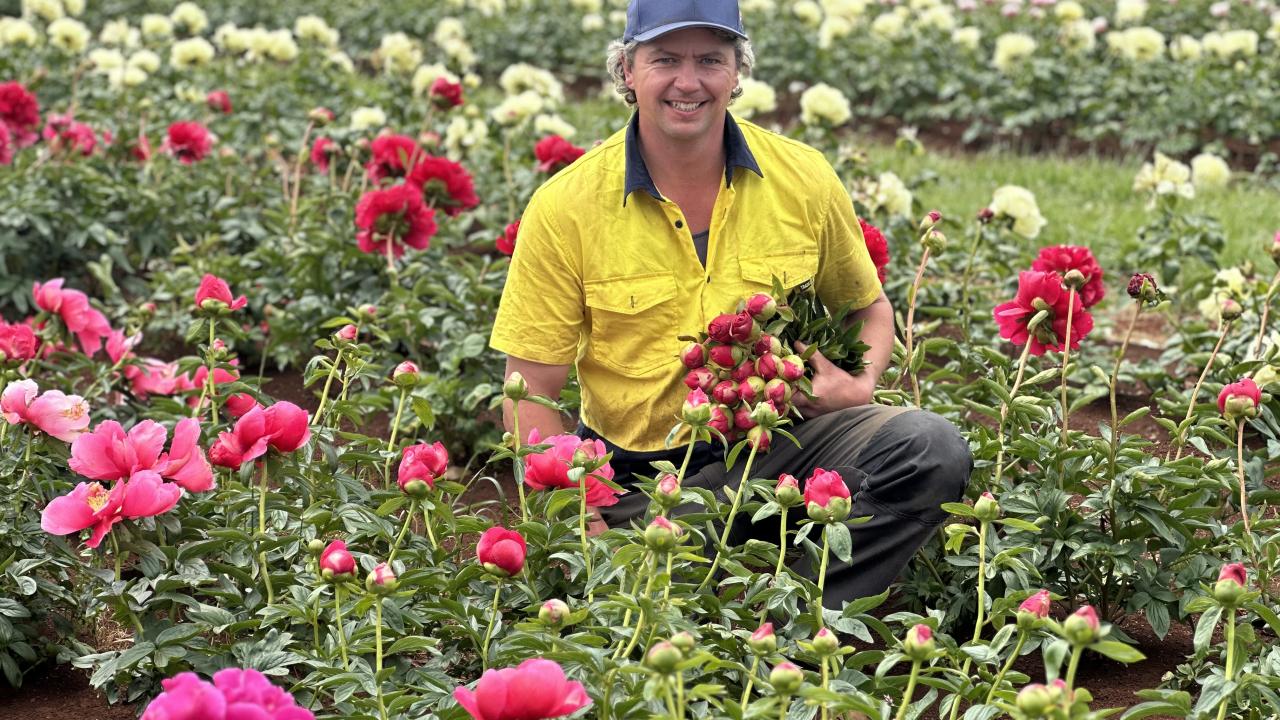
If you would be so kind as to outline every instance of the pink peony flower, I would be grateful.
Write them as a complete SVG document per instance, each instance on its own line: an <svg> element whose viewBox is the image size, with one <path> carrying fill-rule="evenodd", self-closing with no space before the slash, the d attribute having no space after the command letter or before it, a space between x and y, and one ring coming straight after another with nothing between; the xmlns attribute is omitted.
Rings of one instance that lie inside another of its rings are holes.
<svg viewBox="0 0 1280 720"><path fill-rule="evenodd" d="M208 93L206 97L206 103L210 109L229 115L233 112L232 104L228 92L224 90L215 90Z"/></svg>
<svg viewBox="0 0 1280 720"><path fill-rule="evenodd" d="M1048 615L1051 608L1051 599L1049 591L1042 589L1024 600L1019 606L1018 611L1030 613L1038 618L1045 619Z"/></svg>
<svg viewBox="0 0 1280 720"><path fill-rule="evenodd" d="M243 294L234 300L228 282L212 274L204 274L194 299L195 307L199 309L205 309L205 302L212 301L225 305L227 309L234 311L243 308L247 305L247 299Z"/></svg>
<svg viewBox="0 0 1280 720"><path fill-rule="evenodd" d="M1228 580L1233 581L1239 586L1244 587L1247 585L1247 574L1246 569L1242 563L1228 563L1221 568L1218 581Z"/></svg>
<svg viewBox="0 0 1280 720"><path fill-rule="evenodd" d="M18 148L26 147L36 142L38 138L36 131L40 121L38 100L35 95L28 91L24 85L15 81L0 83L0 125L5 127Z"/></svg>
<svg viewBox="0 0 1280 720"><path fill-rule="evenodd" d="M1253 379L1246 377L1237 382L1228 384L1221 390L1218 399L1218 406L1221 413L1228 414L1228 402L1238 411L1231 414L1241 414L1248 415L1250 409L1256 410L1257 406L1261 403L1261 391Z"/></svg>
<svg viewBox="0 0 1280 720"><path fill-rule="evenodd" d="M421 443L404 449L398 471L398 484L402 491L408 492L409 483L422 482L433 488L435 480L446 473L449 459L447 450L441 442L437 442L432 445Z"/></svg>
<svg viewBox="0 0 1280 720"><path fill-rule="evenodd" d="M722 314L713 319L708 327L708 334L711 339L717 342L726 344L747 342L751 337L753 326L753 320L750 314L745 312L734 314Z"/></svg>
<svg viewBox="0 0 1280 720"><path fill-rule="evenodd" d="M525 483L536 490L547 490L559 488L577 488L578 484L569 480L568 475L575 454L580 450L592 458L603 457L607 452L603 442L599 440L585 441L573 434L560 434L545 440L551 445L549 449L537 454L526 456ZM585 476L587 504L596 507L604 507L616 504L619 493L600 480L613 480L614 472L610 464L606 463L592 473ZM543 443L536 428L529 435L527 444L536 445Z"/></svg>
<svg viewBox="0 0 1280 720"><path fill-rule="evenodd" d="M265 430L270 448L282 453L292 453L307 443L310 437L308 412L291 402L279 401L264 410Z"/></svg>
<svg viewBox="0 0 1280 720"><path fill-rule="evenodd" d="M181 490L177 485L163 482L159 473L144 470L134 473L128 481L118 483L109 490L99 483L80 483L71 493L54 499L43 511L41 525L46 532L56 535L67 535L92 527L92 535L86 544L91 548L98 547L106 533L116 524L124 520L159 515L172 509L181 497Z"/></svg>
<svg viewBox="0 0 1280 720"><path fill-rule="evenodd" d="M588 706L591 702L580 682L567 680L561 667L555 662L539 658L524 660L517 668L488 669L477 682L474 691L459 686L454 692L454 699L476 720L543 720L565 716Z"/></svg>
<svg viewBox="0 0 1280 720"><path fill-rule="evenodd" d="M259 671L252 669L226 668L214 674L211 683L201 680L195 673L185 672L161 681L164 691L151 702L141 716L141 720L315 720L312 712L298 705L289 693L273 684Z"/></svg>
<svg viewBox="0 0 1280 720"><path fill-rule="evenodd" d="M851 495L849 489L839 473L835 471L827 471L817 467L805 483L804 492L805 505L813 503L821 507L826 507L832 498L839 498L850 499Z"/></svg>
<svg viewBox="0 0 1280 720"><path fill-rule="evenodd" d="M355 559L349 551L345 542L340 539L335 539L326 546L319 559L319 565L322 571L327 571L335 576L350 575L355 571Z"/></svg>
<svg viewBox="0 0 1280 720"><path fill-rule="evenodd" d="M72 442L83 433L90 421L88 404L80 396L74 395L69 396L57 390L49 390L37 397L38 387L33 380L11 381L0 396L0 411L10 424L22 423L66 442Z"/></svg>
<svg viewBox="0 0 1280 720"><path fill-rule="evenodd" d="M327 173L330 165L330 156L338 151L338 147L329 137L321 136L316 139L312 146L310 154L310 160L319 172Z"/></svg>
<svg viewBox="0 0 1280 720"><path fill-rule="evenodd" d="M492 527L484 532L478 542L476 551L478 561L490 572L506 576L518 574L524 566L527 550L526 541L520 533L500 527Z"/></svg>
<svg viewBox="0 0 1280 720"><path fill-rule="evenodd" d="M369 180L375 184L384 179L403 177L423 159L426 155L414 139L406 135L384 134L375 138L370 144L371 160L366 165Z"/></svg>
<svg viewBox="0 0 1280 720"><path fill-rule="evenodd" d="M1031 270L1020 273L1018 291L1014 300L994 307L993 314L1003 337L1018 345L1029 343L1031 355L1042 355L1046 349L1060 352L1066 332L1069 294L1057 273ZM1077 295L1072 304L1072 323L1070 345L1072 349L1077 348L1080 340L1093 329L1093 317L1084 309L1081 297ZM1048 310L1050 314L1047 320L1041 323L1033 334L1028 332L1027 324L1041 310Z"/></svg>
<svg viewBox="0 0 1280 720"><path fill-rule="evenodd" d="M23 323L9 324L0 319L0 363L11 362L20 363L35 358L38 342L31 327Z"/></svg>
<svg viewBox="0 0 1280 720"><path fill-rule="evenodd" d="M447 78L441 76L434 80L428 90L428 97L438 108L447 109L463 104L463 86L459 83L450 82Z"/></svg>
<svg viewBox="0 0 1280 720"><path fill-rule="evenodd" d="M260 407L255 407L237 420L232 430L220 433L217 439L210 447L208 453L209 460L215 465L238 470L244 462L253 460L266 453L270 439L266 426L265 410Z"/></svg>
<svg viewBox="0 0 1280 720"><path fill-rule="evenodd" d="M102 344L102 340L110 335L111 331L110 325L105 315L91 307L88 297L82 291L63 289L63 278L56 278L46 283L33 283L33 295L37 306L48 313L58 315L70 333L75 334L84 353L91 356L99 350Z"/></svg>

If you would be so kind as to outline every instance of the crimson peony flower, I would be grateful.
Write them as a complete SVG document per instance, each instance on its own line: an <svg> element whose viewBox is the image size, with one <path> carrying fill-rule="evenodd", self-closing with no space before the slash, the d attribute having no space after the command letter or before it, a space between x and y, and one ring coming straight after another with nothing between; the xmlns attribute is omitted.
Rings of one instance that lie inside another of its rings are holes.
<svg viewBox="0 0 1280 720"><path fill-rule="evenodd" d="M377 189L366 192L359 200L356 207L357 242L360 249L367 253L390 253L395 257L400 257L407 246L422 250L428 249L431 238L437 230L433 210L425 205L418 188L412 185L402 184L386 189Z"/></svg>
<svg viewBox="0 0 1280 720"><path fill-rule="evenodd" d="M355 559L349 551L345 542L340 539L335 539L328 544L321 553L319 560L319 566L328 580L334 576L353 575L356 567Z"/></svg>
<svg viewBox="0 0 1280 720"><path fill-rule="evenodd" d="M590 705L591 701L581 683L567 680L561 667L553 661L539 658L524 660L517 668L488 669L477 682L474 691L459 686L454 692L454 699L476 720L545 720L568 715Z"/></svg>
<svg viewBox="0 0 1280 720"><path fill-rule="evenodd" d="M890 255L887 241L879 228L859 218L859 222L867 250L871 259L877 270L879 280L883 284L886 278L886 268L890 260Z"/></svg>
<svg viewBox="0 0 1280 720"><path fill-rule="evenodd" d="M11 381L0 394L0 415L11 425L22 423L66 442L72 442L84 432L90 421L88 403L79 395L67 395L57 390L49 390L40 395L35 380L26 379Z"/></svg>
<svg viewBox="0 0 1280 720"><path fill-rule="evenodd" d="M1043 619L1047 617L1051 608L1051 599L1049 591L1042 589L1024 600L1019 606L1018 613L1028 613L1035 616L1036 618Z"/></svg>
<svg viewBox="0 0 1280 720"><path fill-rule="evenodd" d="M192 121L173 122L168 128L166 138L161 147L161 151L172 155L184 164L192 164L205 158L210 152L212 145L212 140L209 132L205 126L198 122Z"/></svg>
<svg viewBox="0 0 1280 720"><path fill-rule="evenodd" d="M227 309L234 311L245 307L247 303L247 298L243 295L233 299L232 293L226 281L212 274L205 274L195 295L194 302L196 308L205 309L205 303L209 301L220 303Z"/></svg>
<svg viewBox="0 0 1280 720"><path fill-rule="evenodd" d="M11 132L3 122L0 122L0 166L11 165L15 151L14 143Z"/></svg>
<svg viewBox="0 0 1280 720"><path fill-rule="evenodd" d="M1000 329L1000 335L1018 345L1029 343L1029 352L1033 355L1041 355L1047 350L1061 351L1066 330L1069 295L1058 273L1031 270L1020 273L1018 293L1014 300L994 307L993 314ZM1078 347L1079 341L1089 333L1093 326L1093 318L1085 309L1078 294L1073 303L1070 345L1072 349ZM1050 310L1050 317L1039 325L1034 333L1028 333L1027 324L1040 310Z"/></svg>
<svg viewBox="0 0 1280 720"><path fill-rule="evenodd" d="M11 141L19 148L29 146L38 140L36 129L40 124L38 99L18 81L0 83L0 125L6 126L9 132Z"/></svg>
<svg viewBox="0 0 1280 720"><path fill-rule="evenodd" d="M1078 291L1085 309L1091 307L1104 298L1105 292L1103 272L1089 248L1069 245L1043 247L1031 267L1032 270L1054 272L1062 276L1071 270L1077 270L1085 277L1085 283Z"/></svg>
<svg viewBox="0 0 1280 720"><path fill-rule="evenodd" d="M129 148L129 154L132 159L144 163L149 162L152 156L152 147L145 133L140 133L136 141Z"/></svg>
<svg viewBox="0 0 1280 720"><path fill-rule="evenodd" d="M442 76L436 78L432 83L428 91L429 98L436 106L442 109L452 108L463 104L463 86L459 83L453 83Z"/></svg>
<svg viewBox="0 0 1280 720"><path fill-rule="evenodd" d="M447 471L449 459L447 450L441 442L437 442L432 445L421 443L404 449L398 471L398 483L401 490L409 494L414 494L428 487L433 487L436 479L443 476Z"/></svg>
<svg viewBox="0 0 1280 720"><path fill-rule="evenodd" d="M1218 399L1219 411L1231 420L1241 417L1254 417L1257 413L1257 408L1261 401L1261 390L1252 378L1244 378L1237 382L1228 384L1221 390Z"/></svg>
<svg viewBox="0 0 1280 720"><path fill-rule="evenodd" d="M745 312L734 314L722 314L713 319L708 327L708 335L714 341L727 344L736 342L743 343L750 340L753 328L753 320L750 314Z"/></svg>
<svg viewBox="0 0 1280 720"><path fill-rule="evenodd" d="M422 158L407 175L405 183L418 187L422 195L424 201L434 208L443 209L451 218L478 205L479 199L475 192L473 178L462 165L446 158L427 155Z"/></svg>
<svg viewBox="0 0 1280 720"><path fill-rule="evenodd" d="M323 136L319 136L313 143L310 154L310 161L320 173L328 173L330 162L330 156L338 151L338 147L329 137Z"/></svg>
<svg viewBox="0 0 1280 720"><path fill-rule="evenodd" d="M578 484L568 479L568 472L573 462L574 455L580 450L590 458L602 457L608 452L600 440L585 441L573 434L560 434L547 439L551 447L543 452L526 457L525 483L536 490L547 490L559 488L578 488ZM614 472L610 464L606 463L594 472L585 476L587 504L596 507L604 507L616 504L618 492L600 480L613 480ZM529 434L528 444L537 445L542 443L540 435L536 429Z"/></svg>
<svg viewBox="0 0 1280 720"><path fill-rule="evenodd" d="M237 420L232 429L221 433L208 450L209 460L215 465L238 470L244 462L253 460L266 453L270 439L266 427L265 409L259 407L255 407Z"/></svg>
<svg viewBox="0 0 1280 720"><path fill-rule="evenodd" d="M172 509L181 497L181 488L175 484L163 482L159 473L147 470L134 473L128 481L118 483L109 490L99 483L79 483L74 490L51 501L42 513L41 528L52 535L66 535L93 527L92 535L85 545L95 549L113 526L124 520L159 515Z"/></svg>
<svg viewBox="0 0 1280 720"><path fill-rule="evenodd" d="M372 159L365 165L370 181L377 183L386 178L402 178L427 156L413 139L405 135L385 134L375 138L370 145Z"/></svg>
<svg viewBox="0 0 1280 720"><path fill-rule="evenodd" d="M538 168L539 172L553 173L571 164L584 154L585 150L574 145L558 135L549 135L538 142L535 146L535 154L539 162Z"/></svg>
<svg viewBox="0 0 1280 720"><path fill-rule="evenodd" d="M525 540L519 532L499 527L492 527L484 532L478 542L476 551L478 560L488 572L505 577L518 574L524 566L527 548Z"/></svg>
<svg viewBox="0 0 1280 720"><path fill-rule="evenodd" d="M64 151L69 152L78 152L83 156L90 156L97 147L97 137L93 129L88 125L77 121L69 114L50 114L41 135L54 153Z"/></svg>
<svg viewBox="0 0 1280 720"><path fill-rule="evenodd" d="M224 90L215 90L208 93L206 97L206 102L210 109L226 114L231 114L233 110L231 101L228 92Z"/></svg>
<svg viewBox="0 0 1280 720"><path fill-rule="evenodd" d="M40 309L52 314L57 314L70 332L76 335L83 352L87 355L94 355L101 348L102 340L110 335L111 329L106 316L91 307L87 295L81 291L62 288L63 278L56 278L46 283L34 282L33 291L34 302Z"/></svg>
<svg viewBox="0 0 1280 720"><path fill-rule="evenodd" d="M310 437L309 424L309 415L307 411L288 401L279 401L264 410L264 425L269 447L280 453L292 453L307 443Z"/></svg>
<svg viewBox="0 0 1280 720"><path fill-rule="evenodd" d="M11 362L24 362L35 357L38 342L31 327L23 323L9 324L0 319L0 363Z"/></svg>
<svg viewBox="0 0 1280 720"><path fill-rule="evenodd" d="M520 220L519 219L507 225L503 233L496 241L496 249L500 252L509 256L513 255L517 239Z"/></svg>
<svg viewBox="0 0 1280 720"><path fill-rule="evenodd" d="M811 503L826 508L833 498L842 498L846 500L851 499L851 494L841 475L835 471L827 471L817 467L808 480L806 480L803 494L806 505Z"/></svg>
<svg viewBox="0 0 1280 720"><path fill-rule="evenodd" d="M227 668L214 673L212 685L189 671L161 681L164 691L148 705L140 720L223 720L227 718L240 718L258 720L315 720L312 712L298 705L289 693L273 684L261 673L254 669Z"/></svg>

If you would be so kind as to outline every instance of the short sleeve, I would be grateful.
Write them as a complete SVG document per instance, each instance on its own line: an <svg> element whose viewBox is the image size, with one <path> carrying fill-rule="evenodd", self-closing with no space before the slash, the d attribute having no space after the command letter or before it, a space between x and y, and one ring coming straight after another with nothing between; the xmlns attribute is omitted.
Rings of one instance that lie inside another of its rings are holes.
<svg viewBox="0 0 1280 720"><path fill-rule="evenodd" d="M571 364L576 358L584 316L584 298L580 266L573 258L577 256L546 204L545 195L536 192L521 219L513 256L490 339L491 347L510 356L530 361L556 365Z"/></svg>
<svg viewBox="0 0 1280 720"><path fill-rule="evenodd" d="M881 286L875 266L869 255L851 199L833 170L828 169L829 176L827 205L824 219L818 233L820 260L816 281L818 295L825 305L833 311L849 302L854 310L867 307L880 296Z"/></svg>

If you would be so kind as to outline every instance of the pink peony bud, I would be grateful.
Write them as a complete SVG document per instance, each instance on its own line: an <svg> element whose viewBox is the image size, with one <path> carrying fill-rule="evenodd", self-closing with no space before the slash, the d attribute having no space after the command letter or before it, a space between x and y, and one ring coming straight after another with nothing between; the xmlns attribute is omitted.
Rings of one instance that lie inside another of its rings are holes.
<svg viewBox="0 0 1280 720"><path fill-rule="evenodd" d="M540 622L545 626L552 629L557 629L563 626L568 619L570 614L570 608L563 600L557 599L552 599L543 603L539 611L538 617Z"/></svg>
<svg viewBox="0 0 1280 720"><path fill-rule="evenodd" d="M1233 423L1242 418L1249 418L1256 417L1258 413L1258 406L1261 401L1261 391L1252 378L1244 378L1237 382L1226 385L1219 394L1218 405L1220 411L1228 421Z"/></svg>
<svg viewBox="0 0 1280 720"><path fill-rule="evenodd" d="M753 318L763 321L767 321L776 315L777 311L777 302L772 296L766 293L759 293L749 298L746 305L746 312Z"/></svg>
<svg viewBox="0 0 1280 720"><path fill-rule="evenodd" d="M767 453L771 447L772 433L770 429L758 425L747 430L746 438L750 447L761 453Z"/></svg>
<svg viewBox="0 0 1280 720"><path fill-rule="evenodd" d="M751 339L753 332L753 320L751 315L746 312L734 314L723 314L716 317L708 326L708 334L711 339L717 342L726 344L735 343L745 343Z"/></svg>
<svg viewBox="0 0 1280 720"><path fill-rule="evenodd" d="M741 382L737 388L737 394L740 401L746 405L753 405L759 401L764 390L765 384L759 377L751 376Z"/></svg>
<svg viewBox="0 0 1280 720"><path fill-rule="evenodd" d="M755 366L757 375L766 382L773 379L779 375L779 358L772 354L767 354L762 356L756 360Z"/></svg>
<svg viewBox="0 0 1280 720"><path fill-rule="evenodd" d="M935 643L933 639L932 629L926 624L916 624L908 631L903 643L905 653L909 659L918 662L926 661L931 657L935 649Z"/></svg>
<svg viewBox="0 0 1280 720"><path fill-rule="evenodd" d="M690 370L686 375L684 379L684 384L691 389L700 389L704 392L711 390L717 381L717 376L705 367Z"/></svg>
<svg viewBox="0 0 1280 720"><path fill-rule="evenodd" d="M780 376L785 380L789 382L794 382L800 379L804 375L805 367L804 361L797 355L794 354L783 357L779 368Z"/></svg>
<svg viewBox="0 0 1280 720"><path fill-rule="evenodd" d="M705 365L708 359L708 354L705 346L699 343L690 343L681 351L681 360L685 367L691 369L702 367Z"/></svg>
<svg viewBox="0 0 1280 720"><path fill-rule="evenodd" d="M753 360L747 359L734 367L730 374L730 378L736 383L740 383L744 381L755 374L755 364Z"/></svg>
<svg viewBox="0 0 1280 720"><path fill-rule="evenodd" d="M763 356L769 354L778 355L782 355L783 350L781 342L777 337L767 334L762 334L758 340L753 344L752 351L755 356Z"/></svg>
<svg viewBox="0 0 1280 720"><path fill-rule="evenodd" d="M731 422L732 424L731 414L724 405L717 405L712 408L710 421L708 423L708 427L715 430L721 434L727 436L732 429Z"/></svg>
<svg viewBox="0 0 1280 720"><path fill-rule="evenodd" d="M365 583L366 588L369 592L380 595L392 594L398 587L399 582L394 572L387 563L380 563L367 575Z"/></svg>
<svg viewBox="0 0 1280 720"><path fill-rule="evenodd" d="M355 560L349 551L345 542L340 539L335 539L328 544L320 555L319 564L322 574L326 580L332 580L336 578L353 575L356 567Z"/></svg>
<svg viewBox="0 0 1280 720"><path fill-rule="evenodd" d="M678 501L681 493L681 485L677 476L671 473L665 473L659 478L655 492L655 494L660 503L669 506Z"/></svg>
<svg viewBox="0 0 1280 720"><path fill-rule="evenodd" d="M794 476L787 474L781 474L775 488L775 498L779 505L786 507L792 507L798 505L803 501L803 497L799 487L799 482Z"/></svg>
<svg viewBox="0 0 1280 720"><path fill-rule="evenodd" d="M741 362L744 356L741 349L735 346L727 344L723 344L712 347L709 352L709 358L710 362L719 367L727 370L735 367Z"/></svg>
<svg viewBox="0 0 1280 720"><path fill-rule="evenodd" d="M519 532L498 527L491 527L483 533L477 545L477 558L486 571L501 577L507 577L519 573L524 567L527 549L525 540Z"/></svg>
<svg viewBox="0 0 1280 720"><path fill-rule="evenodd" d="M718 403L726 405L733 405L737 403L739 399L736 383L731 380L725 380L716 384L712 391L712 398Z"/></svg>
<svg viewBox="0 0 1280 720"><path fill-rule="evenodd" d="M770 674L769 681L775 692L784 697L792 695L804 684L804 673L799 667L788 661L784 661L773 668Z"/></svg>
<svg viewBox="0 0 1280 720"><path fill-rule="evenodd" d="M769 655L776 651L777 647L777 640L773 625L774 624L766 622L751 634L747 642L748 646L755 655Z"/></svg>
<svg viewBox="0 0 1280 720"><path fill-rule="evenodd" d="M1228 607L1236 607L1246 590L1247 578L1246 569L1242 563L1228 563L1221 568L1218 580L1213 589L1213 596L1222 604Z"/></svg>
<svg viewBox="0 0 1280 720"><path fill-rule="evenodd" d="M814 652L820 656L830 656L836 654L839 649L839 642L837 637L827 628L823 626L816 634L811 642Z"/></svg>
<svg viewBox="0 0 1280 720"><path fill-rule="evenodd" d="M645 529L644 538L646 546L654 552L669 552L675 547L683 532L680 526L672 523L665 516L656 516Z"/></svg>
<svg viewBox="0 0 1280 720"><path fill-rule="evenodd" d="M711 406L705 392L700 388L696 388L689 392L682 409L682 415L684 422L691 426L700 427L709 422L711 415Z"/></svg>
<svg viewBox="0 0 1280 720"><path fill-rule="evenodd" d="M791 387L786 381L781 378L775 378L766 383L764 395L768 401L779 407L785 407L792 397L793 391Z"/></svg>
<svg viewBox="0 0 1280 720"><path fill-rule="evenodd" d="M335 338L340 341L350 342L355 341L358 335L358 328L353 324L348 324L339 329L335 334Z"/></svg>
<svg viewBox="0 0 1280 720"><path fill-rule="evenodd" d="M851 507L851 495L847 485L840 474L835 471L827 471L821 468L815 468L810 478L806 480L803 495L808 515L813 520L826 523L841 521L847 517Z"/></svg>
<svg viewBox="0 0 1280 720"><path fill-rule="evenodd" d="M420 370L417 365L411 361L406 360L398 364L395 368L392 375L393 379L398 379L407 375L416 376Z"/></svg>
<svg viewBox="0 0 1280 720"><path fill-rule="evenodd" d="M975 516L982 522L991 522L1000 517L1000 507L994 496L989 492L983 492L979 499L975 502L974 509Z"/></svg>
<svg viewBox="0 0 1280 720"><path fill-rule="evenodd" d="M1100 623L1096 612L1091 605L1083 605L1063 622L1062 626L1065 639L1075 645L1090 645L1098 639L1100 630Z"/></svg>
<svg viewBox="0 0 1280 720"><path fill-rule="evenodd" d="M754 428L757 424L751 417L751 413L749 407L742 406L733 412L734 427L740 430L748 430Z"/></svg>

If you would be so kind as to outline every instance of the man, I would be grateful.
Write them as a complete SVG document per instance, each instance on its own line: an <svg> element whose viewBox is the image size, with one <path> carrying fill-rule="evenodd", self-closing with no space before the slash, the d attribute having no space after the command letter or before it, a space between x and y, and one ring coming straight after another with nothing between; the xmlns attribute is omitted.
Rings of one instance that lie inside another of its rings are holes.
<svg viewBox="0 0 1280 720"><path fill-rule="evenodd" d="M490 344L508 355L507 374L520 371L533 393L557 398L575 364L582 397L580 436L604 438L620 483L634 484L633 472L651 476L650 461L683 458L685 449L663 447L685 397L678 336L705 331L709 320L755 292L768 291L775 275L789 289L811 281L829 308L853 302L852 321L862 320L868 367L852 376L816 354L812 360L814 400L795 403L806 419L792 428L803 450L782 439L753 467L753 477L806 476L816 467L839 471L855 495L853 516L874 515L872 522L853 526L853 565L833 562L826 585L826 604L837 609L842 601L883 591L944 518L939 504L960 499L972 465L967 445L950 423L928 412L870 404L876 381L891 359L894 313L879 284L848 195L821 152L734 118L726 111L754 57L735 0L631 0L624 38L610 46L608 65L616 86L636 111L629 125L557 174L535 193L521 221L517 245ZM717 489L739 483L742 463L726 474L721 447L697 446L685 485ZM536 427L544 438L565 431L558 413L530 403L520 404L521 432ZM648 499L633 491L603 513L611 526L643 519Z"/></svg>

